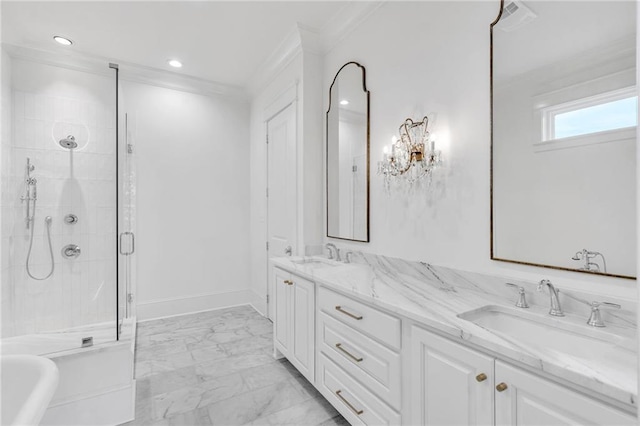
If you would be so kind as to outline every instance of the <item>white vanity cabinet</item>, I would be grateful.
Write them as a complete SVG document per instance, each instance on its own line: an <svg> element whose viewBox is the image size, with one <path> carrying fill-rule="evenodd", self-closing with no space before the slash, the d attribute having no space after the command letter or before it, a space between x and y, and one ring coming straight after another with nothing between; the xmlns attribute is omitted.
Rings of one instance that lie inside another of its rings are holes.
<svg viewBox="0 0 640 426"><path fill-rule="evenodd" d="M315 286L313 282L275 267L274 269L275 295L275 321L274 344L276 349L282 353L310 382L314 384L315 356L314 327L315 291Z"/></svg>
<svg viewBox="0 0 640 426"><path fill-rule="evenodd" d="M494 358L471 349L418 327L412 325L409 346L409 360L410 368L406 377L410 385L410 425L494 425Z"/></svg>
<svg viewBox="0 0 640 426"><path fill-rule="evenodd" d="M416 320L379 307L369 298L350 293L347 287L314 282L275 266L272 271L275 284L275 314L274 345L322 394L352 425L424 425L433 426L456 425L516 425L520 426L549 425L636 425L637 421L631 407L586 389L578 391L577 386L563 384L548 373L519 365L517 361L504 362L500 353L475 347Z"/></svg>
<svg viewBox="0 0 640 426"><path fill-rule="evenodd" d="M416 326L412 326L409 345L410 373L405 376L410 383L410 425L507 425L511 426L556 425L635 425L637 421L635 417L615 407L491 357Z"/></svg>
<svg viewBox="0 0 640 426"><path fill-rule="evenodd" d="M318 364L317 388L352 425L398 425L402 423L400 414L402 389L401 358L401 323L400 319L342 294L320 286L317 293L318 299L316 311Z"/></svg>
<svg viewBox="0 0 640 426"><path fill-rule="evenodd" d="M497 360L495 364L496 384L502 391L496 390L495 398L496 425L607 425L637 425L637 418L616 408L578 392L532 374Z"/></svg>

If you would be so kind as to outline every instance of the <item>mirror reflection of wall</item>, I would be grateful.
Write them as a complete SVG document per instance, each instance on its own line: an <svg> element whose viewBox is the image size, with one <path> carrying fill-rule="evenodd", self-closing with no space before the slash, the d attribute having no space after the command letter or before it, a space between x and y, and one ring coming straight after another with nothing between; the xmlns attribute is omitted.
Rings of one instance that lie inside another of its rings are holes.
<svg viewBox="0 0 640 426"><path fill-rule="evenodd" d="M351 62L344 65L337 74L330 89L330 103L327 115L327 236L331 237L361 241L369 241L368 217L368 170L369 140L368 105L369 93L366 89L364 77L364 68L355 62Z"/></svg>
<svg viewBox="0 0 640 426"><path fill-rule="evenodd" d="M636 276L636 143L637 103L635 59L636 45L636 2L587 1L513 2L506 0L505 7L513 3L521 10L514 13L504 12L492 29L493 127L493 201L492 257L496 259L630 277Z"/></svg>

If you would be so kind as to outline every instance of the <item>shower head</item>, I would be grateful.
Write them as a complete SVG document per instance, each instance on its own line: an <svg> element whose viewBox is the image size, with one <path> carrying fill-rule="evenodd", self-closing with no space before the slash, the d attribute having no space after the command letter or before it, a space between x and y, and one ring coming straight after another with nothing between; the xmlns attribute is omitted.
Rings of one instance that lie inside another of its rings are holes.
<svg viewBox="0 0 640 426"><path fill-rule="evenodd" d="M69 135L65 138L60 140L59 143L63 148L69 149L73 149L77 147L78 145L73 135Z"/></svg>

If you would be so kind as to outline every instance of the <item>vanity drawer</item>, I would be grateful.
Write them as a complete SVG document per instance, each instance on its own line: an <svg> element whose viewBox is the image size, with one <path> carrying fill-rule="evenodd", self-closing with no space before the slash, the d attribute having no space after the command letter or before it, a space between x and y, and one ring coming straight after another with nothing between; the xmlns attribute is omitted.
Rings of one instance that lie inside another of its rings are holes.
<svg viewBox="0 0 640 426"><path fill-rule="evenodd" d="M401 415L388 406L323 354L319 355L319 386L322 393L332 404L348 421L352 425L401 425Z"/></svg>
<svg viewBox="0 0 640 426"><path fill-rule="evenodd" d="M333 361L353 376L377 395L398 411L401 407L401 362L400 355L393 351L340 322L323 312L320 312L318 318L319 324L318 331L320 349Z"/></svg>
<svg viewBox="0 0 640 426"><path fill-rule="evenodd" d="M401 348L401 323L399 319L375 309L353 299L330 290L324 287L320 287L318 293L318 307L327 314L356 329L366 333L383 343L397 350Z"/></svg>

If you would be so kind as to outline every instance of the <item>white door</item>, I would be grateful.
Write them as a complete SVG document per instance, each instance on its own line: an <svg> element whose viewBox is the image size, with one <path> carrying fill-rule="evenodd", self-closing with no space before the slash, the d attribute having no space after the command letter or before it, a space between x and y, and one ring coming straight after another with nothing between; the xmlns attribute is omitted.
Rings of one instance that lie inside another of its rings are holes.
<svg viewBox="0 0 640 426"><path fill-rule="evenodd" d="M297 189L296 162L296 135L295 104L290 104L267 121L267 173L268 177L267 188L267 208L268 258L295 254L297 250L295 244L296 238L297 218L296 211L297 207L296 198ZM270 319L274 318L273 303L269 303L268 310ZM273 283L269 287L269 302L272 298Z"/></svg>
<svg viewBox="0 0 640 426"><path fill-rule="evenodd" d="M414 326L412 330L411 347L411 367L408 371L411 388L410 397L412 424L432 426L451 425L493 425L493 401L494 359L490 357Z"/></svg>
<svg viewBox="0 0 640 426"><path fill-rule="evenodd" d="M541 425L549 426L560 425L636 425L636 417L609 406L584 395L496 360L495 373L495 379L496 385L503 385L496 393L495 399L496 425L503 425L534 426Z"/></svg>

